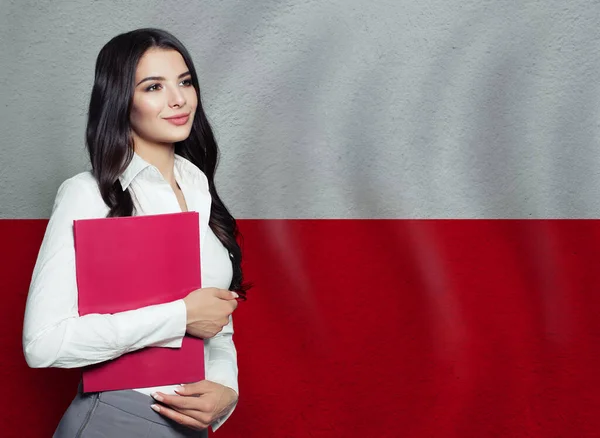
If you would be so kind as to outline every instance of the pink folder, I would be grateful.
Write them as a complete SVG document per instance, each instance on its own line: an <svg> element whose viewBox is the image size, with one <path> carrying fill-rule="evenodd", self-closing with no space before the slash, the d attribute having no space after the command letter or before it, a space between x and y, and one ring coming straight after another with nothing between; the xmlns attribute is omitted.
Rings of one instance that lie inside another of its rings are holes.
<svg viewBox="0 0 600 438"><path fill-rule="evenodd" d="M173 301L184 297L191 291L201 287L199 236L199 215L195 212L113 218L74 220L74 231L79 309L79 315L115 313ZM148 347L125 354L115 359L83 368L83 391L90 392L138 388L194 382L204 379L204 340L186 335L180 348Z"/></svg>

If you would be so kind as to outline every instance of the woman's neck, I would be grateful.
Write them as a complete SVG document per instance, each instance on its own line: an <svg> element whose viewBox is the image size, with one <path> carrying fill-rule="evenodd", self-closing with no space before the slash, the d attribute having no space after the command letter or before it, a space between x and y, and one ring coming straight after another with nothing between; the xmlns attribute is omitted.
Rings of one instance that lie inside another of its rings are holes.
<svg viewBox="0 0 600 438"><path fill-rule="evenodd" d="M150 144L143 142L135 142L134 147L134 151L144 160L158 169L164 178L170 185L174 187L177 185L174 174L174 146L167 144Z"/></svg>

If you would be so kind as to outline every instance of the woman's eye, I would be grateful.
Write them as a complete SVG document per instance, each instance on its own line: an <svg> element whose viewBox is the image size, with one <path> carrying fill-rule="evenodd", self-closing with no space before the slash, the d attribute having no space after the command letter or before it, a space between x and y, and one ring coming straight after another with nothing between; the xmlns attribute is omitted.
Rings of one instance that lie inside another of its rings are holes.
<svg viewBox="0 0 600 438"><path fill-rule="evenodd" d="M158 90L161 85L159 84L154 84L146 88L146 91L153 91Z"/></svg>
<svg viewBox="0 0 600 438"><path fill-rule="evenodd" d="M181 84L187 87L188 86L194 85L193 84L191 79L186 79L182 81Z"/></svg>

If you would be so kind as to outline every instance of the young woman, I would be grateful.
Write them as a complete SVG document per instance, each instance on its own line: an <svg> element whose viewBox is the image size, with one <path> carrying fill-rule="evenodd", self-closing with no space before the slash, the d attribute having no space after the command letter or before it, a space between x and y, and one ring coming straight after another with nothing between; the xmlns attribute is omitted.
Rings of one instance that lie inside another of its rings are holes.
<svg viewBox="0 0 600 438"><path fill-rule="evenodd" d="M54 437L163 437L206 436L209 424L215 430L231 415L238 398L237 363L231 316L237 305L237 298L244 299L247 288L243 280L236 222L218 196L214 181L218 149L201 104L198 80L190 55L181 42L167 32L155 29L141 29L116 36L101 49L96 62L95 79L90 102L86 136L92 171L81 173L67 180L60 186L34 270L25 313L23 344L26 360L30 367L81 367L105 361L147 346L178 348L185 333L205 339L205 380L180 387L140 388L132 390L84 394L80 390L59 423ZM192 292L183 299L121 313L78 316L74 249L72 226L75 219L170 213L190 210L200 212L201 260L202 288Z"/></svg>

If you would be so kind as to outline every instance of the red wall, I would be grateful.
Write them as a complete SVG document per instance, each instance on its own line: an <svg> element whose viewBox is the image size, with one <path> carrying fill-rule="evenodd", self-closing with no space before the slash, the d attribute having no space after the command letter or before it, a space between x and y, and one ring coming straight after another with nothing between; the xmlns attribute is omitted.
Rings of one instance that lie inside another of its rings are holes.
<svg viewBox="0 0 600 438"><path fill-rule="evenodd" d="M216 435L220 437L479 437L600 437L600 221L364 220L244 220L239 223L244 234L247 278L256 284L247 302L241 304L235 314L236 342L239 354L241 401L235 413ZM21 329L28 284L46 222L42 220L0 220L3 316L0 320L0 346L3 352L0 370L2 437L48 437L74 394L79 377L77 370L31 370L26 366L21 349Z"/></svg>

